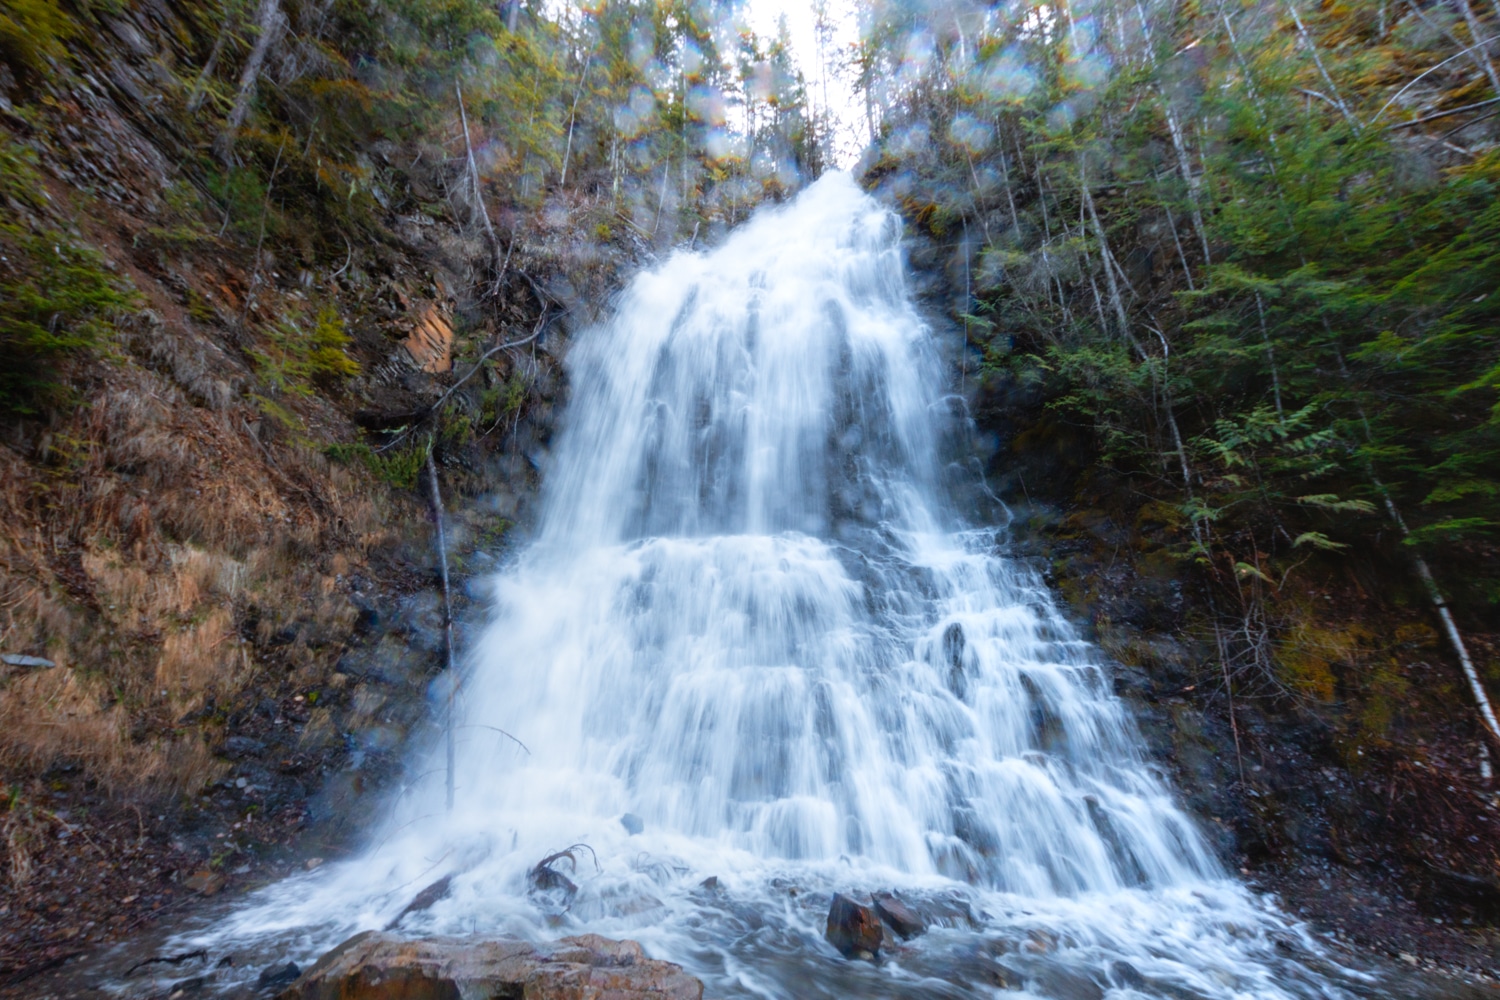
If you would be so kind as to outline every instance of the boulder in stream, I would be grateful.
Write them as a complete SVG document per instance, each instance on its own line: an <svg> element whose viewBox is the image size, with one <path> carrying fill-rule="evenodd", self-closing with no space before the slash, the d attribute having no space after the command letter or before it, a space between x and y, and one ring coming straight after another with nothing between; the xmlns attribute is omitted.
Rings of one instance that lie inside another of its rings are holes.
<svg viewBox="0 0 1500 1000"><path fill-rule="evenodd" d="M863 905L842 894L835 894L831 902L826 925L825 938L847 958L873 959L878 955L883 939L883 930L880 918L874 909Z"/></svg>
<svg viewBox="0 0 1500 1000"><path fill-rule="evenodd" d="M581 998L607 998L611 1000L702 1000L703 984L672 963L648 959L637 942L608 940L597 935L569 937L544 950L514 938L477 935L405 940L389 933L372 931L359 934L330 951L278 996L278 1000L451 1000L472 996L524 998L528 1000L575 1000Z"/></svg>
<svg viewBox="0 0 1500 1000"><path fill-rule="evenodd" d="M920 915L894 894L882 892L873 896L874 910L901 939L906 940L920 935L926 931L926 923Z"/></svg>

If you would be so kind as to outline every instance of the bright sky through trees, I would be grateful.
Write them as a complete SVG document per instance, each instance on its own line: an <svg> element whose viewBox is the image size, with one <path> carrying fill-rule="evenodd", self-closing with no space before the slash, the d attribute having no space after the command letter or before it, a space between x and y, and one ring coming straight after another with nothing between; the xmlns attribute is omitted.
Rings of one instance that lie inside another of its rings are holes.
<svg viewBox="0 0 1500 1000"><path fill-rule="evenodd" d="M851 56L851 48L859 39L859 0L749 0L746 9L750 28L763 38L777 37L783 18L796 63L806 80L809 99L817 110L828 110L834 130L834 160L841 168L853 165L868 138L869 128L862 103L856 95L847 66Z"/></svg>

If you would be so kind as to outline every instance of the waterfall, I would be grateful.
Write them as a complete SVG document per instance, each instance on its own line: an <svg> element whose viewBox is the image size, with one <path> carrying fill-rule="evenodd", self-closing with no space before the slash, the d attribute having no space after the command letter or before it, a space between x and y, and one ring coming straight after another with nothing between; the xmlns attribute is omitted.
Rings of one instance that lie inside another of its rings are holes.
<svg viewBox="0 0 1500 1000"><path fill-rule="evenodd" d="M898 223L841 173L821 181L791 207L763 214L713 253L679 256L632 284L613 322L587 334L568 359L575 388L536 543L496 585L497 615L475 653L464 713L515 733L532 751L523 763L489 741L470 741L459 765L464 824L541 828L564 840L629 811L653 829L779 859L828 863L846 855L914 874L938 874L1036 896L1198 880L1216 870L1199 838L1140 759L1135 736L1092 650L1076 638L1033 575L996 553L994 530L963 530L946 509L940 485L942 423L951 420L940 360L904 284Z"/></svg>
<svg viewBox="0 0 1500 1000"><path fill-rule="evenodd" d="M1063 617L1036 572L1005 554L1003 530L963 520L962 432L936 343L906 284L898 219L838 173L821 179L789 204L764 210L712 251L676 254L629 285L610 321L580 335L567 357L572 391L533 540L492 583L493 617L470 651L459 702L455 811L443 812L441 762L412 766L438 775L401 800L365 857L271 889L232 920L234 934L280 932L311 943L387 922L427 880L453 875L449 896L401 925L412 933L479 929L543 936L587 929L634 938L707 978L710 996L971 996L1009 983L1041 996L1339 996L1308 937L1226 876L1144 752L1103 660ZM894 889L958 915L878 966L842 960L820 937L830 892ZM557 867L577 893L527 894L527 872L539 859L580 843Z"/></svg>

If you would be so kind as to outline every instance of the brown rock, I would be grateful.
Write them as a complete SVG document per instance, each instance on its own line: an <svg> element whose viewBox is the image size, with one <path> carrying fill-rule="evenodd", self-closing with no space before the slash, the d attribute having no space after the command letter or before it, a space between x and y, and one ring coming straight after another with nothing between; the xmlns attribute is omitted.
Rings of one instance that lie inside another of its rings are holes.
<svg viewBox="0 0 1500 1000"><path fill-rule="evenodd" d="M226 879L224 875L205 869L194 873L184 880L183 884L185 888L199 893L205 896L212 896L222 889L225 884Z"/></svg>
<svg viewBox="0 0 1500 1000"><path fill-rule="evenodd" d="M674 964L648 959L637 943L586 935L562 940L548 953L520 940L479 936L443 937L406 941L384 932L365 932L334 948L279 996L279 1000L458 1000L462 995L521 1000L702 1000L703 985Z"/></svg>
<svg viewBox="0 0 1500 1000"><path fill-rule="evenodd" d="M891 893L876 893L873 899L874 908L879 915L900 938L906 940L924 933L926 929L925 921L903 901Z"/></svg>
<svg viewBox="0 0 1500 1000"><path fill-rule="evenodd" d="M872 908L862 905L842 894L834 894L828 915L825 936L846 958L873 958L878 955L883 937L882 925L879 917Z"/></svg>

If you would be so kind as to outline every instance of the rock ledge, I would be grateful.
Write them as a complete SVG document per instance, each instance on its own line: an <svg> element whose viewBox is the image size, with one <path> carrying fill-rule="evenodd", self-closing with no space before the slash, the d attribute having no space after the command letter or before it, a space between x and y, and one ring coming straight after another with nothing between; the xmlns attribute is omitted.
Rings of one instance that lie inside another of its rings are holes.
<svg viewBox="0 0 1500 1000"><path fill-rule="evenodd" d="M325 955L278 996L278 1000L588 1000L702 1000L703 984L674 964L646 958L639 944L632 941L614 941L593 934L566 938L544 950L518 939L480 935L404 939L390 933L370 931L354 936Z"/></svg>

